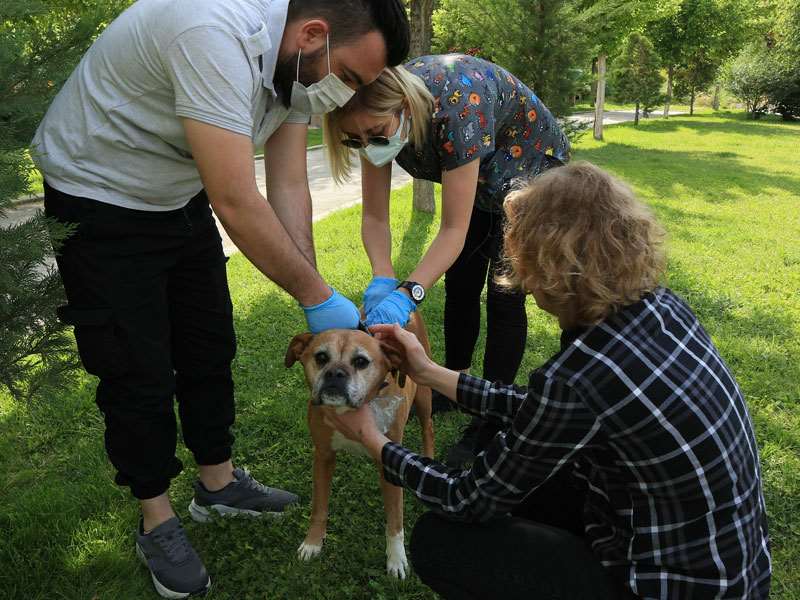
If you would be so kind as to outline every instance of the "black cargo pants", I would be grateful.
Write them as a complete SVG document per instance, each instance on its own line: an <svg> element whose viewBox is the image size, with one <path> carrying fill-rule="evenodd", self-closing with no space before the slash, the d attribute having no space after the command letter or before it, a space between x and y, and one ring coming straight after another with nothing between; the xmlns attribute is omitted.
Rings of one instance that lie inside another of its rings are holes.
<svg viewBox="0 0 800 600"><path fill-rule="evenodd" d="M80 356L86 370L100 379L95 398L105 418L105 447L117 473L115 482L128 487L137 499L150 499L165 492L183 466L175 455L177 432L173 398L177 398L184 441L199 465L215 465L230 459L233 437L229 430L234 420L234 392L230 366L236 347L224 252L205 192L201 192L182 209L165 212L138 211L65 194L45 185L45 214L61 222L77 224L77 229L61 249L56 259L69 303L58 311L62 320L74 326Z"/></svg>

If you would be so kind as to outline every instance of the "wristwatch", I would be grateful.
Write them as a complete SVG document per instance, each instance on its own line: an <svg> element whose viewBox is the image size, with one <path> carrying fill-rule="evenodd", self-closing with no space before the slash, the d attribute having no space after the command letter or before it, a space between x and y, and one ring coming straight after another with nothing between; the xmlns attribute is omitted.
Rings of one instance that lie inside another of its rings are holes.
<svg viewBox="0 0 800 600"><path fill-rule="evenodd" d="M396 289L404 288L409 291L411 299L416 305L420 305L426 296L426 290L420 283L411 281L403 281L398 285Z"/></svg>

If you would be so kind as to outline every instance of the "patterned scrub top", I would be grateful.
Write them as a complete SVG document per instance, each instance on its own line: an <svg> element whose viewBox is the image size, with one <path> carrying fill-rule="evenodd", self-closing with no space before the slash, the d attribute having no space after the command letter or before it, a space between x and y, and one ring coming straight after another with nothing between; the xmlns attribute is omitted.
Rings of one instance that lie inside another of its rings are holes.
<svg viewBox="0 0 800 600"><path fill-rule="evenodd" d="M570 144L554 117L531 89L503 68L474 56L451 54L426 56L415 59L405 65L406 69L423 80L435 99L435 107L427 142L419 152L408 144L396 158L399 165L415 178L441 182L441 173L467 164L476 158L481 159L475 206L485 211L502 212L503 201L515 180L532 178L551 166L549 155L563 162L569 161Z"/></svg>

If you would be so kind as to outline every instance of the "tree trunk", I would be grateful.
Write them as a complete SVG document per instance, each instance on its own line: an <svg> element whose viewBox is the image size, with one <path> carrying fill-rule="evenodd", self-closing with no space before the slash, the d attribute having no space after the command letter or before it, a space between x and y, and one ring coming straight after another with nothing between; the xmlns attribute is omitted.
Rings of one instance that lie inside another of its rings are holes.
<svg viewBox="0 0 800 600"><path fill-rule="evenodd" d="M639 122L639 118L640 104L639 102L636 102L635 111L635 116L634 125L638 127Z"/></svg>
<svg viewBox="0 0 800 600"><path fill-rule="evenodd" d="M593 102L596 98L597 94L597 81L596 77L597 73L597 64L598 60L596 56L592 61L591 69L592 79L591 86L591 90L590 94Z"/></svg>
<svg viewBox="0 0 800 600"><path fill-rule="evenodd" d="M670 107L672 98L673 90L673 83L674 67L671 63L668 68L667 88L665 104L664 111L664 117L667 118L669 117Z"/></svg>
<svg viewBox="0 0 800 600"><path fill-rule="evenodd" d="M690 96L690 116L693 116L694 112L695 94L695 90L693 87Z"/></svg>
<svg viewBox="0 0 800 600"><path fill-rule="evenodd" d="M597 59L597 90L595 106L594 138L597 140L603 140L603 125L606 81L606 54L600 54Z"/></svg>
<svg viewBox="0 0 800 600"><path fill-rule="evenodd" d="M431 50L432 32L432 14L434 6L434 0L411 0L410 4L411 12L411 57L416 57L428 54ZM432 182L415 179L413 185L413 209L422 212L435 213L434 187Z"/></svg>
<svg viewBox="0 0 800 600"><path fill-rule="evenodd" d="M720 107L720 100L721 84L717 83L715 87L714 95L712 105L713 110L718 111Z"/></svg>

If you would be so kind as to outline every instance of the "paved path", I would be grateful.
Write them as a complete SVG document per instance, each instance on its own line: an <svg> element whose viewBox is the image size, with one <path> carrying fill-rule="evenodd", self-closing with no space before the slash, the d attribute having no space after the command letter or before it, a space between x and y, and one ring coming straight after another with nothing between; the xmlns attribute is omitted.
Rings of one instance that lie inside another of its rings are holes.
<svg viewBox="0 0 800 600"><path fill-rule="evenodd" d="M617 110L615 111L605 111L603 121L604 125L610 125L628 122L633 122L635 119L635 110ZM594 112L584 112L571 115L571 119L587 123L593 123L595 118ZM649 119L662 118L663 114L663 106L651 113ZM678 111L670 111L670 116L677 116L685 113ZM640 110L640 120L644 119Z"/></svg>
<svg viewBox="0 0 800 600"><path fill-rule="evenodd" d="M360 166L355 169L350 182L342 186L336 186L332 180L324 152L321 148L308 151L308 177L312 198L314 219L318 220L339 209L354 205L361 201ZM31 202L19 206L7 212L5 218L0 219L0 227L24 221L34 215L41 207L41 202ZM634 120L634 111L605 111L603 124L610 125ZM393 170L393 188L403 186L413 179L395 163ZM256 170L258 186L262 193L266 194L264 167L261 159L256 159ZM226 254L230 255L238 250L220 225ZM594 119L594 112L576 113L572 118L584 122L591 123ZM660 117L660 113L653 113L652 118ZM671 115L683 114L674 111Z"/></svg>

